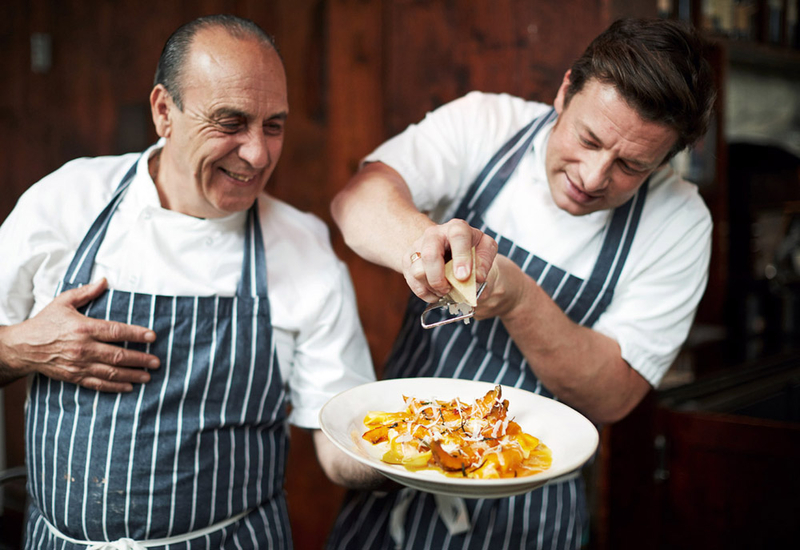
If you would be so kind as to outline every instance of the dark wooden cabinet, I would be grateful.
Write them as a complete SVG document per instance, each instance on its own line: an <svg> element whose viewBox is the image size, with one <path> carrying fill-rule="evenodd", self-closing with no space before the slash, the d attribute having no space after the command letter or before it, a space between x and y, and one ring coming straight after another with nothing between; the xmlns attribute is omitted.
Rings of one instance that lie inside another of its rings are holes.
<svg viewBox="0 0 800 550"><path fill-rule="evenodd" d="M800 505L800 477L796 472L800 459L800 355L787 355L743 365L672 390L654 392L626 419L604 430L598 471L602 472L596 502L603 515L596 517L594 548L619 550L649 548L659 550L771 549L794 548L800 538L800 523L796 520Z"/></svg>

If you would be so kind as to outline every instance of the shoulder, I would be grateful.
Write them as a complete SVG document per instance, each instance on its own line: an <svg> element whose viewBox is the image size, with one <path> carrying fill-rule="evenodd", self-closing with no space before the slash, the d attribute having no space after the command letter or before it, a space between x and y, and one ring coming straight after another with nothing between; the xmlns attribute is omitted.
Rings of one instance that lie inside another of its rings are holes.
<svg viewBox="0 0 800 550"><path fill-rule="evenodd" d="M138 153L118 156L110 156L87 158L80 158L70 161L32 185L20 198L18 206L29 212L37 213L44 218L54 221L65 217L80 218L84 215L97 214L107 203L126 171L132 167L138 157Z"/></svg>
<svg viewBox="0 0 800 550"><path fill-rule="evenodd" d="M469 133L473 135L493 135L498 134L505 135L518 129L526 124L539 115L550 109L549 105L524 99L510 94L473 91L440 107L426 116L426 120L430 118L457 118L467 124Z"/></svg>
<svg viewBox="0 0 800 550"><path fill-rule="evenodd" d="M313 284L314 288L320 289L324 287L329 291L338 284L333 282L336 273L341 270L340 262L331 245L328 226L319 218L311 213L303 212L288 204L267 194L262 194L259 198L259 207L260 219L271 280L275 271L280 272L279 279L290 284L294 288Z"/></svg>
<svg viewBox="0 0 800 550"><path fill-rule="evenodd" d="M273 247L284 250L294 250L306 257L312 253L333 254L328 227L322 220L313 214L301 211L293 206L268 194L262 194L259 198L259 213L266 246L268 250ZM305 258L311 261L313 258Z"/></svg>
<svg viewBox="0 0 800 550"><path fill-rule="evenodd" d="M643 217L659 224L674 227L681 227L687 229L700 225L710 232L712 225L711 214L696 185L683 179L668 165L653 174L649 184L647 200Z"/></svg>
<svg viewBox="0 0 800 550"><path fill-rule="evenodd" d="M498 113L506 113L518 115L527 114L535 115L537 112L541 112L546 110L550 107L543 103L535 102L516 96L504 93L492 93L477 91L472 91L459 98L454 100L447 104L452 108L458 108L477 112Z"/></svg>
<svg viewBox="0 0 800 550"><path fill-rule="evenodd" d="M115 189L128 169L134 165L139 154L74 159L32 185L20 198L7 221L12 224L15 219L23 220L26 231L24 238L34 242L62 242L65 247L76 246L96 217L108 203Z"/></svg>
<svg viewBox="0 0 800 550"><path fill-rule="evenodd" d="M637 229L630 256L626 265L626 278L656 281L666 278L693 278L699 281L705 277L710 252L713 224L711 215L696 186L682 179L669 168L651 178L646 200Z"/></svg>
<svg viewBox="0 0 800 550"><path fill-rule="evenodd" d="M133 165L138 155L127 157L82 158L71 161L34 184L21 196L15 207L0 227L0 256L4 261L0 263L0 288L4 289L0 301L0 309L19 321L27 317L35 305L49 302L58 281L89 226L108 202L123 172Z"/></svg>
<svg viewBox="0 0 800 550"><path fill-rule="evenodd" d="M338 258L331 245L328 226L317 216L301 211L282 201L263 193L259 198L260 219L266 252L270 298L270 304L276 320L280 319L286 329L302 334L313 332L328 321L327 316L338 314L342 309L355 310L355 305L347 266Z"/></svg>

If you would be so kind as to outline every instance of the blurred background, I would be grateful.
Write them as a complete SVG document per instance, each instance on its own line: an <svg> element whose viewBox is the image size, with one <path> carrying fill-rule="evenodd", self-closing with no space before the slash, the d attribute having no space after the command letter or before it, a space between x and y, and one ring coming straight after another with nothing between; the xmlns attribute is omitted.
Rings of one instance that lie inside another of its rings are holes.
<svg viewBox="0 0 800 550"><path fill-rule="evenodd" d="M358 296L360 313L379 374L398 327L408 294L401 276L362 261L346 248L331 221L327 205L369 151L434 108L472 90L504 92L551 104L566 69L597 34L622 15L688 19L707 32L715 47L708 53L721 87L714 126L699 146L675 159L676 167L699 186L715 220L714 245L709 285L687 345L664 380L627 419L602 429L600 452L585 474L591 487L592 549L660 548L784 548L800 541L800 480L793 470L800 461L800 40L798 33L798 0L271 0L214 0L143 2L131 0L4 0L0 9L0 222L27 187L72 158L141 151L155 140L147 100L161 46L178 25L203 14L226 12L251 18L275 37L286 64L291 109L283 155L269 187L272 194L322 218L329 225L336 252L349 265ZM317 465L309 435L294 428L287 488L296 548L321 549L343 492L327 481ZM25 384L22 380L0 391L0 470L23 465L22 424ZM0 548L17 548L24 504L24 484L15 481L0 489Z"/></svg>

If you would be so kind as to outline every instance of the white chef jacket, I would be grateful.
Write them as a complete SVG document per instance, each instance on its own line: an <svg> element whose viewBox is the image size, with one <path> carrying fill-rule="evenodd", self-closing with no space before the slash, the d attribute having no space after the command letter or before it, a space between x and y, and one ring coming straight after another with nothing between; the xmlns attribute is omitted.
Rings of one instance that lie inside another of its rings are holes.
<svg viewBox="0 0 800 550"><path fill-rule="evenodd" d="M610 304L592 328L618 341L624 359L652 385L657 386L676 356L687 335L707 282L712 226L710 214L695 185L682 180L668 164L653 174L636 236ZM516 131L551 107L505 94L471 93L428 114L424 119L377 148L364 162L381 161L398 171L409 186L416 206L440 223L451 218L466 191L490 159ZM526 155L483 217L490 228L527 250L578 277L588 279L599 253L611 209L576 217L559 208L552 199L545 171L545 153L553 122L534 139L533 152Z"/></svg>
<svg viewBox="0 0 800 550"><path fill-rule="evenodd" d="M96 258L93 281L105 277L113 289L163 295L235 295L241 272L246 211L215 219L199 219L162 208L146 161L160 144L155 144L142 156L138 154L79 159L69 162L28 189L0 229L0 325L15 324L35 315L51 301L73 255L91 224L110 199L125 172L138 160L137 171L128 191L111 221ZM330 244L328 230L322 221L264 193L259 198L260 219L267 259L268 294L281 374L289 389L292 408L290 422L303 428L319 428L318 413L324 402L339 392L376 379L358 314L353 286L346 266L337 258Z"/></svg>

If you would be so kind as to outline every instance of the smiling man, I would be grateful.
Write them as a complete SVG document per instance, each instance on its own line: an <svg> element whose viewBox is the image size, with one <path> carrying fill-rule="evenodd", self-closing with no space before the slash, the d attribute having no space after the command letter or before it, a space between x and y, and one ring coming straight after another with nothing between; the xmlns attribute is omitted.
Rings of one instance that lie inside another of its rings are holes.
<svg viewBox="0 0 800 550"><path fill-rule="evenodd" d="M348 245L364 257L402 273L413 293L400 334L384 369L386 378L436 376L479 380L521 388L566 402L599 424L624 418L662 378L684 342L706 283L710 250L711 218L696 188L672 171L667 161L705 133L715 96L710 69L703 57L704 43L691 28L666 20L622 20L597 37L565 75L552 107L507 95L473 92L440 108L376 149L331 206ZM333 548L436 549L519 548L573 549L582 546L588 526L583 480L578 475L530 493L504 499L461 501L409 490L392 494L349 492L328 547ZM428 331L419 325L421 311L451 289L444 275L444 264L452 255L456 276L463 281L470 274L472 246L477 256L477 282L487 282L470 325L450 324Z"/></svg>
<svg viewBox="0 0 800 550"><path fill-rule="evenodd" d="M318 412L330 396L375 378L347 269L334 255L323 222L267 195L264 189L280 157L289 109L283 63L270 37L253 22L230 16L209 16L186 24L169 37L160 59L149 103L159 142L142 153L74 160L30 187L0 230L0 384L28 375L30 383L26 412L26 461L31 499L24 548L141 548L138 543L165 548L291 548L291 535L283 486L289 423L313 430L320 464L333 482L352 487L369 486L379 475L347 459L319 431Z"/></svg>
<svg viewBox="0 0 800 550"><path fill-rule="evenodd" d="M285 73L278 52L255 40L243 41L230 34L223 28L210 28L197 38L192 51L178 75L179 83L163 67L158 73L150 98L156 132L166 140L160 154L151 157L151 167L162 204L166 208L195 217L215 218L248 209L263 191L281 153L286 119L289 111ZM188 182L193 182L195 188L188 192ZM170 93L170 89L179 89L179 94Z"/></svg>

